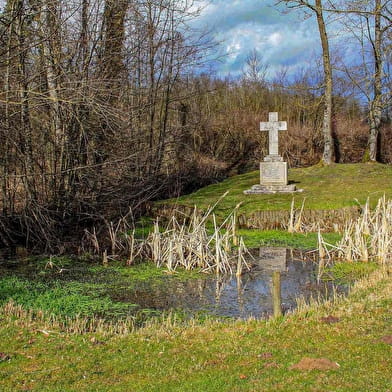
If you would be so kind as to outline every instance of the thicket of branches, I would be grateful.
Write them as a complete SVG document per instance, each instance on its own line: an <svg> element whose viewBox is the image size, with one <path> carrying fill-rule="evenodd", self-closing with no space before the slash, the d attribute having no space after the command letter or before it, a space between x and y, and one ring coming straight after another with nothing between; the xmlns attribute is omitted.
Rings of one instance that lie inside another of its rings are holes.
<svg viewBox="0 0 392 392"><path fill-rule="evenodd" d="M292 166L313 164L320 160L323 150L323 141L320 130L323 119L322 96L319 89L313 89L312 71L307 70L289 82L283 72L267 83L257 58L250 59L243 78L235 80L220 80L198 71L215 47L205 32L191 30L189 22L198 15L197 7L190 0L72 0L8 0L1 18L0 35L0 66L3 76L0 82L0 172L1 189L0 245L12 247L19 243L42 251L59 252L66 243L76 243L85 228L125 215L132 209L134 216L145 212L149 201L190 191L200 186L255 167L266 147L265 138L258 130L258 122L266 119L268 111L279 111L282 118L289 123L288 137L283 140L282 153ZM367 146L368 130L365 114L356 100L335 94L333 127L336 156L342 162L360 161ZM386 126L382 132L381 160L392 162L391 137Z"/></svg>

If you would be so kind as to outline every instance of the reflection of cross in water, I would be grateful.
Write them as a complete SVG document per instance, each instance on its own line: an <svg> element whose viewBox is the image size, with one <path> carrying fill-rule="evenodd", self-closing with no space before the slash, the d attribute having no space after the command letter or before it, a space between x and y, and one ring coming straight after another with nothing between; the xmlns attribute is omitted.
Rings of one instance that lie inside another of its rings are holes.
<svg viewBox="0 0 392 392"><path fill-rule="evenodd" d="M279 148L279 131L287 130L287 121L278 121L278 112L269 112L269 122L260 122L260 131L269 131L269 155L279 155L278 146Z"/></svg>
<svg viewBox="0 0 392 392"><path fill-rule="evenodd" d="M218 278L216 279L216 283L215 298L216 304L220 304L221 296L223 290L224 284L224 280L220 278Z"/></svg>
<svg viewBox="0 0 392 392"><path fill-rule="evenodd" d="M245 300L244 295L245 287L243 287L242 276L238 275L237 278L237 299L239 307L240 314L242 315L244 311Z"/></svg>

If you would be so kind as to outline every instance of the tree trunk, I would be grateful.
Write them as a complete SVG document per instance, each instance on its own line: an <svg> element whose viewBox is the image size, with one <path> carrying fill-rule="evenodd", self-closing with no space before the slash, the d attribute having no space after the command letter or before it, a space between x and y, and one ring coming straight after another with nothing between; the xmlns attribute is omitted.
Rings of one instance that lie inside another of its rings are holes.
<svg viewBox="0 0 392 392"><path fill-rule="evenodd" d="M330 58L329 44L322 8L322 0L315 0L315 7L319 31L322 47L323 56L324 78L325 91L324 92L324 107L322 131L324 142L324 149L322 158L322 162L327 165L331 164L334 156L334 147L332 135L332 68Z"/></svg>
<svg viewBox="0 0 392 392"><path fill-rule="evenodd" d="M128 0L106 0L105 4L104 19L104 25L103 25L105 37L104 42L101 72L105 80L116 81L118 86L121 86L120 76L125 70L123 53L123 49L125 36L125 29L124 25L126 13L128 8ZM117 97L114 93L112 97Z"/></svg>
<svg viewBox="0 0 392 392"><path fill-rule="evenodd" d="M33 163L33 151L32 132L30 120L29 89L28 74L27 76L26 65L27 49L25 41L26 33L26 28L25 24L26 17L25 13L26 9L24 0L18 0L17 9L18 14L16 20L17 25L16 32L18 39L18 73L19 95L20 102L21 146L24 156L24 184L27 195L27 202L36 198L36 194Z"/></svg>
<svg viewBox="0 0 392 392"><path fill-rule="evenodd" d="M5 102L5 113L3 134L0 140L1 144L4 148L3 153L3 158L1 163L2 169L2 206L3 214L6 215L14 210L11 196L9 191L10 189L9 173L10 169L9 162L10 164L10 146L9 139L11 134L10 123L10 85L11 63L11 48L14 29L13 27L13 23L10 23L7 32L6 67L4 82ZM13 18L15 10L14 9L15 3L11 3L10 10L11 18Z"/></svg>
<svg viewBox="0 0 392 392"><path fill-rule="evenodd" d="M378 137L380 129L382 112L382 68L381 47L382 43L381 20L381 0L375 0L374 18L375 16L374 25L374 40L372 43L374 59L374 88L373 99L370 103L369 114L369 129L368 150L365 154L365 159L373 162L377 162L378 142Z"/></svg>
<svg viewBox="0 0 392 392"><path fill-rule="evenodd" d="M56 58L59 54L61 49L60 44L57 40L57 36L56 25L58 22L56 17L57 13L57 1L49 0L43 0L41 4L40 17L40 28L41 30L43 61L49 97L49 108L50 125L53 143L52 160L50 167L52 176L52 194L55 201L63 191L64 183L64 179L61 172L64 168L65 141L60 110L61 110L58 92L58 73L56 67Z"/></svg>

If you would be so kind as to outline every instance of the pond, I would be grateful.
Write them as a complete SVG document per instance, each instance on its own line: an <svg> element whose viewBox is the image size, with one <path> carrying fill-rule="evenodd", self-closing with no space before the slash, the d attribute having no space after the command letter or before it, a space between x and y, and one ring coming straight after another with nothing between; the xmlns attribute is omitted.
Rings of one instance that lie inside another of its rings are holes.
<svg viewBox="0 0 392 392"><path fill-rule="evenodd" d="M166 274L161 271L152 278L140 279L140 267L104 267L87 263L73 262L68 266L49 268L32 263L0 263L0 276L16 276L29 282L30 288L35 288L35 282L39 282L40 291L44 286L58 295L64 295L64 291L69 287L77 285L77 291L81 296L90 295L95 301L100 298L109 299L109 305L105 305L105 312L98 311L99 316L112 317L111 306L116 310L116 317L121 317L145 310L154 314L169 310L179 311L186 316L205 314L221 317L246 318L264 318L280 311L284 313L295 308L299 297L308 300L312 297L327 297L334 293L335 289L342 291L344 287L335 287L330 283L317 283L317 265L307 253L280 248L261 248L250 253L252 269L239 277L232 275L221 276L200 274L189 276L182 274ZM8 287L8 291L23 301L22 294ZM34 299L28 289L28 304L34 307ZM53 287L62 287L63 291L53 291ZM69 304L68 311L74 309ZM53 300L53 296L45 296ZM36 295L42 297L42 292ZM71 298L75 302L75 295Z"/></svg>
<svg viewBox="0 0 392 392"><path fill-rule="evenodd" d="M306 302L313 298L327 298L336 291L344 291L345 287L336 287L330 283L322 282L317 284L317 264L303 253L289 250L285 248L263 248L252 252L253 269L239 277L232 275L218 277L214 275L205 278L179 281L174 278L168 278L165 284L151 287L147 284L127 292L122 292L123 297L119 296L118 300L133 301L143 307L163 310L172 309L180 309L191 314L199 312L205 312L212 315L239 318L263 318L268 317L274 313L274 304L284 313L296 307L298 298L304 298Z"/></svg>

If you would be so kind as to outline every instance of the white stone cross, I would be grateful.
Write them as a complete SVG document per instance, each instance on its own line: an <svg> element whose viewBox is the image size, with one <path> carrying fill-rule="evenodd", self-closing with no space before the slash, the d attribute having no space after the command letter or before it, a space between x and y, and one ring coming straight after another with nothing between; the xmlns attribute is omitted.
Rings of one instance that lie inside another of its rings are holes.
<svg viewBox="0 0 392 392"><path fill-rule="evenodd" d="M278 121L278 112L269 112L269 122L260 122L260 131L269 131L269 155L279 155L279 149L278 151L279 141L279 131L287 130L287 121Z"/></svg>

